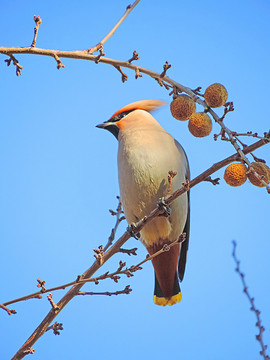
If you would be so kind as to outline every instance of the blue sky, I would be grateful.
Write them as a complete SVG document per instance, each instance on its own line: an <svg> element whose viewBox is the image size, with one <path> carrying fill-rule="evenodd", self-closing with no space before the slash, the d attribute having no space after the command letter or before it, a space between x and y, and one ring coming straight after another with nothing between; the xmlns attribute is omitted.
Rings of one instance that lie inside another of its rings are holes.
<svg viewBox="0 0 270 360"><path fill-rule="evenodd" d="M23 68L23 75L16 78L14 66L6 67L5 56L0 55L1 91L0 149L0 238L1 302L36 291L36 278L44 279L48 287L59 285L74 279L93 263L93 247L106 243L114 221L108 210L117 206L118 189L116 155L118 142L108 133L96 129L95 125L106 120L119 108L136 100L157 98L168 102L155 116L162 126L180 142L187 152L193 177L223 158L235 152L230 144L213 140L213 134L220 131L216 124L208 138L197 139L190 134L185 123L173 119L170 113L168 92L147 76L135 80L132 72L124 70L130 78L123 85L119 73L110 66L84 61L64 59L65 68L57 71L55 61L50 58L23 55L17 57ZM203 183L194 188L191 194L191 236L186 273L182 286L183 300L179 305L163 308L153 304L153 271L150 262L131 279L122 278L117 285L108 279L98 286L86 285L84 291L115 291L131 284L132 294L113 297L77 297L55 319L65 327L59 337L47 332L35 345L36 353L32 357L40 360L51 359L113 358L124 357L130 359L163 358L220 360L244 358L248 360L259 358L259 345L256 339L255 317L243 292L231 255L233 238L238 242L238 254L250 291L261 314L265 328L264 339L270 345L269 218L269 196L264 189L257 188L246 182L241 188L232 188L225 184L222 170L215 175L222 179L219 186ZM270 6L268 1L227 1L225 5L216 1L170 2L142 0L104 47L106 57L128 60L135 49L140 55L139 65L160 72L167 59L172 66L167 75L189 88L205 87L217 81L224 84L236 109L226 117L226 126L239 132L252 130L261 134L269 129L267 106L269 100ZM31 44L34 26L33 15L41 15L42 21L36 47L67 50L87 49L101 40L123 13L128 3L124 1L71 1L61 2L11 1L2 0L0 4L0 46L26 46ZM44 299L14 304L17 314L9 317L4 311L0 311L1 359L10 359L49 311L51 305ZM138 247L137 258L117 255L106 264L99 273L116 269L120 258L131 265L143 260L147 252L137 240L131 238L126 247ZM270 163L269 145L258 150L255 154ZM55 302L63 296L64 290L54 294ZM118 235L122 234L127 225L123 223ZM248 144L253 140L243 139Z"/></svg>

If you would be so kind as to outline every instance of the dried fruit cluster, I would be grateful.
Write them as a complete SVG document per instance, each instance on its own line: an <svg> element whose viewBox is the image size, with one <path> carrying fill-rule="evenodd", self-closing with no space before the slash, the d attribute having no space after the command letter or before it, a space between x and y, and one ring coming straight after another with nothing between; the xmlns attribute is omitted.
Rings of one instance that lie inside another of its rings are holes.
<svg viewBox="0 0 270 360"><path fill-rule="evenodd" d="M207 87L203 96L208 107L204 112L196 112L196 104L190 96L182 95L177 96L170 104L171 113L174 118L184 121L189 120L188 124L188 128L191 133L192 134L197 137L204 137L209 135L212 130L212 122L207 113L211 107L214 108L225 106L228 98L228 93L225 87L219 83L215 83ZM270 169L263 161L252 162L248 169L244 163L234 163L229 165L226 169L223 177L228 185L236 187L246 183L247 177L254 186L262 187L270 183Z"/></svg>
<svg viewBox="0 0 270 360"><path fill-rule="evenodd" d="M196 112L196 105L192 98L186 95L180 95L174 99L171 103L170 107L172 116L177 119L184 121L189 120L188 126L190 133L196 137L203 137L207 136L211 133L212 129L212 123L211 119L206 112ZM216 83L209 86L206 90L204 96L206 103L209 107L219 107L224 105L227 101L228 95L226 88L222 84Z"/></svg>
<svg viewBox="0 0 270 360"><path fill-rule="evenodd" d="M226 169L224 175L224 179L228 185L236 187L244 184L248 178L251 183L256 186L261 187L265 186L261 181L262 180L269 185L270 181L270 169L267 165L262 162L252 162L250 168L251 169L247 169L245 165L241 163L234 163L229 165ZM261 180L257 176L255 176L254 171L260 176Z"/></svg>

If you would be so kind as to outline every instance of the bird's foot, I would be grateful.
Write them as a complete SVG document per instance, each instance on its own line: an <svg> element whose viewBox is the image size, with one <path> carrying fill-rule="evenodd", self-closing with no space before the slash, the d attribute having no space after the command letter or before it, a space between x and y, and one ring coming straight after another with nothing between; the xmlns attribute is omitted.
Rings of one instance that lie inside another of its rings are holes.
<svg viewBox="0 0 270 360"><path fill-rule="evenodd" d="M135 239L139 240L140 236L140 233L135 233L136 228L136 224L135 223L131 223L127 228L127 230L126 230L130 235L130 236L135 238Z"/></svg>
<svg viewBox="0 0 270 360"><path fill-rule="evenodd" d="M163 197L159 199L158 204L157 204L159 209L164 212L159 215L164 216L166 217L170 216L171 212L171 208L167 205L164 197Z"/></svg>

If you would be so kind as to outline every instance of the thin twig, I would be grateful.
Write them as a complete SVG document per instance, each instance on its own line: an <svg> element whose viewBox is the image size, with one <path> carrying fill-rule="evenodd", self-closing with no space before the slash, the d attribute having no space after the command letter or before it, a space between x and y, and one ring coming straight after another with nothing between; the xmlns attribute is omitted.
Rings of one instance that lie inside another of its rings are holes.
<svg viewBox="0 0 270 360"><path fill-rule="evenodd" d="M10 58L5 60L5 61L7 64L8 67L9 65L10 67L11 61L16 68L16 74L17 76L21 75L21 71L23 68L19 63L17 59L15 58L13 54L6 53L10 56Z"/></svg>
<svg viewBox="0 0 270 360"><path fill-rule="evenodd" d="M165 76L168 69L171 68L171 64L168 63L168 61L166 61L163 67L163 71L160 75L161 78L165 78L163 77Z"/></svg>
<svg viewBox="0 0 270 360"><path fill-rule="evenodd" d="M130 249L126 249L120 248L119 251L120 253L124 253L130 255L128 256L134 255L136 256L137 255L136 250L137 252L137 248Z"/></svg>
<svg viewBox="0 0 270 360"><path fill-rule="evenodd" d="M228 102L224 104L224 112L221 118L220 117L220 121L223 121L225 117L229 112L234 111L234 107L233 102Z"/></svg>
<svg viewBox="0 0 270 360"><path fill-rule="evenodd" d="M192 90L194 94L198 95L199 96L203 97L203 94L200 92L202 88L200 85L198 88L197 86L197 88Z"/></svg>
<svg viewBox="0 0 270 360"><path fill-rule="evenodd" d="M104 295L108 296L124 294L131 294L129 293L133 290L130 287L130 285L127 285L123 290L112 292L82 292L78 292L77 296L78 295Z"/></svg>
<svg viewBox="0 0 270 360"><path fill-rule="evenodd" d="M93 249L95 253L94 256L96 258L100 265L104 264L103 263L103 258L104 252L103 247L101 244L97 249L95 248Z"/></svg>
<svg viewBox="0 0 270 360"><path fill-rule="evenodd" d="M127 61L130 63L135 60L139 60L139 54L135 51L137 50L133 51L133 55L132 58L131 58Z"/></svg>
<svg viewBox="0 0 270 360"><path fill-rule="evenodd" d="M99 63L102 56L105 56L105 53L103 51L103 47L102 45L99 49L99 55L96 56L95 63L98 64Z"/></svg>
<svg viewBox="0 0 270 360"><path fill-rule="evenodd" d="M250 310L254 312L257 320L256 325L259 329L259 333L260 334L256 335L256 339L260 344L262 350L260 351L260 355L266 360L270 360L270 358L266 353L267 345L264 344L263 337L263 333L265 329L262 324L262 322L260 316L260 312L255 306L254 301L255 299L251 297L245 280L245 274L241 272L240 267L240 262L237 257L236 254L236 249L237 245L236 241L232 240L233 245L233 249L232 256L236 264L236 271L239 275L243 286L243 291L246 295L251 305L251 306Z"/></svg>
<svg viewBox="0 0 270 360"><path fill-rule="evenodd" d="M210 182L214 185L219 185L219 182L220 178L218 178L212 179L210 175L209 178L208 176L205 180L204 178L204 181L209 182Z"/></svg>
<svg viewBox="0 0 270 360"><path fill-rule="evenodd" d="M177 175L177 171L170 170L168 173L168 182L169 182L167 194L169 195L171 192L172 186L172 182L173 178Z"/></svg>
<svg viewBox="0 0 270 360"><path fill-rule="evenodd" d="M47 295L48 300L50 303L54 311L57 312L59 309L59 307L55 304L53 300L53 296L52 293L49 293L48 297Z"/></svg>
<svg viewBox="0 0 270 360"><path fill-rule="evenodd" d="M145 259L133 267L135 268L139 267L140 269L141 265L142 265L148 261L152 260L154 258L164 252L166 252L168 251L174 246L185 241L186 237L186 235L187 234L183 233L179 236L178 240L177 238L174 242L168 244L164 244L164 246L159 250L151 255L147 255ZM132 270L132 267L131 268Z"/></svg>
<svg viewBox="0 0 270 360"><path fill-rule="evenodd" d="M34 18L34 22L35 20L36 25L34 29L34 38L32 42L31 47L35 47L36 45L37 37L39 28L42 22L41 18L39 17L41 16L36 16L35 14Z"/></svg>
<svg viewBox="0 0 270 360"><path fill-rule="evenodd" d="M13 309L11 309L11 310L7 308L4 304L0 304L0 308L1 308L7 312L9 316L10 315L18 313Z"/></svg>
<svg viewBox="0 0 270 360"><path fill-rule="evenodd" d="M116 220L115 225L112 229L107 244L104 246L103 251L106 252L107 250L112 244L115 238L115 235L119 225L124 219L125 221L125 217L123 214L122 205L121 200L119 196L117 196L118 201L118 205L116 211L116 212L112 210L109 210L111 214L111 215L116 216Z"/></svg>
<svg viewBox="0 0 270 360"><path fill-rule="evenodd" d="M129 14L135 7L140 1L141 0L137 0L131 5L127 6L126 10L124 14L116 24L106 36L95 46L87 50L89 53L90 54L91 54L99 50L109 38L113 35L116 30L121 24Z"/></svg>
<svg viewBox="0 0 270 360"><path fill-rule="evenodd" d="M37 287L42 289L41 290L41 291L39 292L44 293L47 291L45 287L45 281L38 278L37 281L38 282Z"/></svg>
<svg viewBox="0 0 270 360"><path fill-rule="evenodd" d="M248 131L247 133L242 133L232 132L233 136L239 136L237 137L241 136L252 137L259 139L263 139L264 138L263 136L259 136L257 132L253 133L252 131Z"/></svg>
<svg viewBox="0 0 270 360"><path fill-rule="evenodd" d="M121 66L115 65L117 66L114 66L120 73L122 76L122 82L125 83L123 82L127 81L128 77L122 70Z"/></svg>
<svg viewBox="0 0 270 360"><path fill-rule="evenodd" d="M257 157L252 153L249 154L252 155L253 158L255 162L263 162L265 165L266 161L265 160Z"/></svg>
<svg viewBox="0 0 270 360"><path fill-rule="evenodd" d="M55 322L53 325L48 327L46 331L46 332L50 330L53 330L54 335L60 335L60 331L63 330L63 325L64 324Z"/></svg>
<svg viewBox="0 0 270 360"><path fill-rule="evenodd" d="M91 281L94 281L96 285L97 284L98 284L100 280L108 279L112 279L114 282L118 283L119 278L120 280L121 275L126 275L128 278L133 276L133 274L132 273L142 269L142 268L138 266L139 265L128 267L130 268L124 267L126 266L126 262L123 262L121 261L120 260L118 269L115 272L111 273L109 271L104 274L97 277L91 279Z"/></svg>
<svg viewBox="0 0 270 360"><path fill-rule="evenodd" d="M65 66L60 59L55 53L54 56L54 57L57 63L57 67L58 71L60 68L64 68Z"/></svg>
<svg viewBox="0 0 270 360"><path fill-rule="evenodd" d="M142 75L139 70L140 69L136 68L135 73L135 79L139 79L137 78L142 77Z"/></svg>

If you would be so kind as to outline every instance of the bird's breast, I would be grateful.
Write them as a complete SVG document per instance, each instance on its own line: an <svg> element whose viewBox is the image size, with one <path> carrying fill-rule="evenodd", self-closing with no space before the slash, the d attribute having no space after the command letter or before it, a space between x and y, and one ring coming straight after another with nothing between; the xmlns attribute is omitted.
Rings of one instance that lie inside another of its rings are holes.
<svg viewBox="0 0 270 360"><path fill-rule="evenodd" d="M137 134L119 138L118 161L118 168L120 193L124 211L128 223L136 222L151 212L156 206L159 199L164 196L168 195L168 172L171 170L178 172L172 183L172 192L180 187L185 178L186 167L185 160L175 145L174 139L167 133L159 133L155 136L138 131ZM182 231L186 220L187 206L187 198L184 196L178 199L171 205L172 213L169 218L162 217L158 217L154 219L144 227L141 233L142 241L148 246L152 245L157 242L169 238L173 241Z"/></svg>

